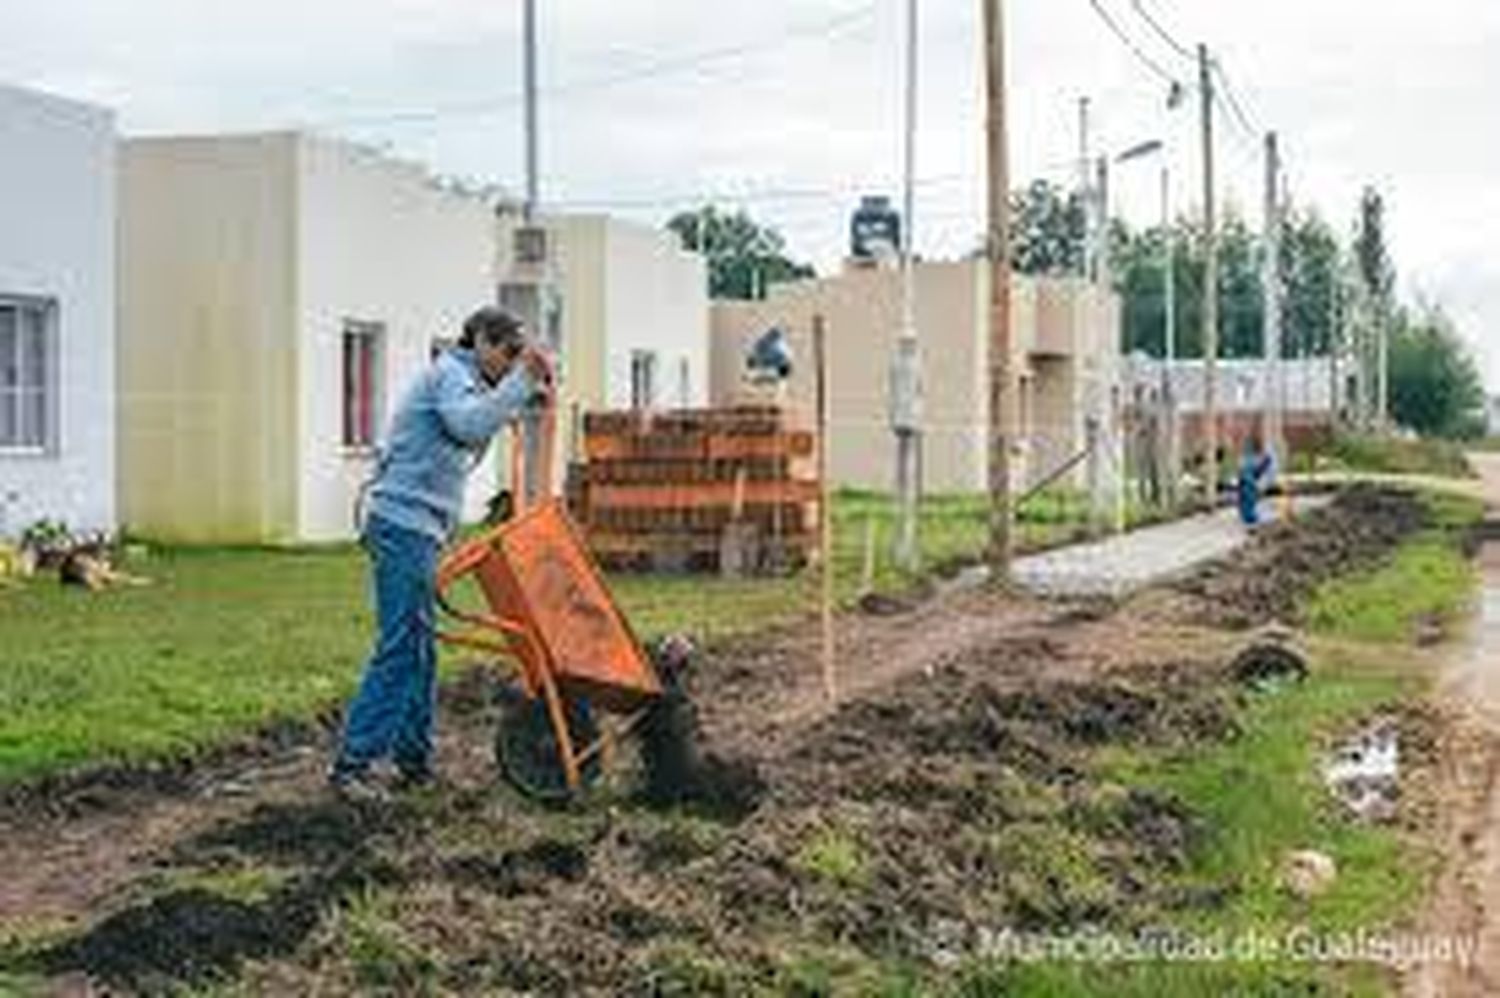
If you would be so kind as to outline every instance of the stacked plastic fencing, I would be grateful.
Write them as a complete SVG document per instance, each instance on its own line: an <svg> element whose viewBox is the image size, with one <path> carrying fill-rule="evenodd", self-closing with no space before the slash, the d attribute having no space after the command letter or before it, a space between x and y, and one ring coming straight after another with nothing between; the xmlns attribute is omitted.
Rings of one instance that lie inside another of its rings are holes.
<svg viewBox="0 0 1500 998"><path fill-rule="evenodd" d="M804 566L816 551L820 489L817 478L815 433L796 423L786 410L768 405L703 410L594 412L584 416L582 460L570 468L568 495L570 511L600 563L615 569L716 572L726 569L745 574Z"/></svg>

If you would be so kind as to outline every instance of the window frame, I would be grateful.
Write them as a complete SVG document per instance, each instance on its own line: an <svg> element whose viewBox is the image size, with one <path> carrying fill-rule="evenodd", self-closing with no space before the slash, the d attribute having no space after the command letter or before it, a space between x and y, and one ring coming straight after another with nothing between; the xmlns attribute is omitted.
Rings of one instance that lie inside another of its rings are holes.
<svg viewBox="0 0 1500 998"><path fill-rule="evenodd" d="M0 439L0 457L55 457L60 451L60 388L60 305L55 297L35 295L0 293L0 309L13 310L16 316L15 333L15 359L18 375L16 387L0 386L0 405L10 404L16 407L13 412L18 442L6 442ZM26 313L41 313L43 353L40 384L35 386L26 382L24 372L31 366L25 353L28 330L23 318ZM27 394L40 391L42 424L39 442L19 442L24 435L24 425L28 417Z"/></svg>
<svg viewBox="0 0 1500 998"><path fill-rule="evenodd" d="M630 353L630 393L631 409L637 411L648 411L656 408L658 396L657 383L658 353L654 350L636 349Z"/></svg>
<svg viewBox="0 0 1500 998"><path fill-rule="evenodd" d="M388 327L383 321L344 318L340 330L340 449L345 455L368 456L378 449L385 408L385 368ZM364 373L368 379L368 396L364 421L368 426L358 426L359 389L355 370L351 366L351 356L356 364L364 357ZM351 342L362 341L367 344L364 352L357 350L351 355ZM363 433L352 432L362 429Z"/></svg>

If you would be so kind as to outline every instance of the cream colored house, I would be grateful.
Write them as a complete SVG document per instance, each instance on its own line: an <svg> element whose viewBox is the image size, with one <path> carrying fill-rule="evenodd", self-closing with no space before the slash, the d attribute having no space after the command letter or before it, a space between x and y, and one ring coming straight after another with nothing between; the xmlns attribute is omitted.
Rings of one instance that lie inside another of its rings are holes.
<svg viewBox="0 0 1500 998"><path fill-rule="evenodd" d="M399 391L429 362L435 341L451 338L472 308L494 299L494 217L488 199L437 183L421 168L348 144L296 132L235 137L141 139L123 142L119 159L119 498L122 523L145 536L180 542L245 543L321 542L352 537L354 504ZM478 514L495 481L481 472L470 487L469 513Z"/></svg>
<svg viewBox="0 0 1500 998"><path fill-rule="evenodd" d="M564 454L572 454L574 414L599 409L702 407L709 399L709 310L706 263L700 255L682 250L676 236L666 230L601 215L568 214L542 217L536 227L546 234L542 263L530 262L518 253L518 234L523 228L518 215L504 214L500 220L496 265L500 300L529 315L538 287L551 287L540 323L563 359L561 414Z"/></svg>
<svg viewBox="0 0 1500 998"><path fill-rule="evenodd" d="M788 403L810 414L814 395L811 332L814 316L822 316L827 332L831 421L830 474L838 485L890 491L895 480L894 451L888 413L889 362L900 319L901 274L893 268L853 266L833 277L775 286L764 301L716 303L713 308L711 398L717 406L764 397L764 389L746 383L743 360L749 343L773 326L789 335L798 362L786 394ZM1013 285L1012 315L1022 393L1021 484L1038 479L1085 447L1087 415L1094 412L1108 428L1118 399L1121 372L1118 356L1118 299L1075 280L1016 278ZM916 266L916 321L922 358L924 398L923 482L927 491L970 492L987 488L989 347L986 317L990 284L987 264L978 260L922 263Z"/></svg>

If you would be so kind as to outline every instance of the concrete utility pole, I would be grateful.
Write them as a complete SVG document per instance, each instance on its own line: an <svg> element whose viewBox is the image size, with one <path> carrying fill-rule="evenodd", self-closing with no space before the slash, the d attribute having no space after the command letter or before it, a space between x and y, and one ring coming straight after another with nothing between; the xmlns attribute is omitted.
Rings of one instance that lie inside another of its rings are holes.
<svg viewBox="0 0 1500 998"><path fill-rule="evenodd" d="M1385 433L1391 428L1389 417L1389 330L1388 311L1385 301L1377 299L1372 310L1375 333L1377 355L1376 360L1376 398L1375 402L1376 428L1378 432Z"/></svg>
<svg viewBox="0 0 1500 998"><path fill-rule="evenodd" d="M917 0L907 0L904 128L903 147L904 173L903 216L901 230L901 328L893 364L894 426L897 449L897 488L900 505L900 518L896 549L898 563L909 571L917 570L919 559L920 450L922 443L921 361L915 312L914 208L917 105L918 41Z"/></svg>
<svg viewBox="0 0 1500 998"><path fill-rule="evenodd" d="M537 29L536 0L525 0L523 18L524 52L524 79L526 154L526 179L525 221L527 225L534 224L539 200L539 149L537 82Z"/></svg>
<svg viewBox="0 0 1500 998"><path fill-rule="evenodd" d="M1093 247L1092 236L1093 222L1092 159L1090 149L1090 97L1079 98L1079 193L1082 225L1079 272L1085 281L1091 278L1093 271L1092 251Z"/></svg>
<svg viewBox="0 0 1500 998"><path fill-rule="evenodd" d="M1340 355L1343 348L1342 265L1341 259L1336 265L1336 269L1329 286L1327 325L1328 372L1329 382L1329 416L1331 429L1338 430L1342 421L1340 399L1341 392Z"/></svg>
<svg viewBox="0 0 1500 998"><path fill-rule="evenodd" d="M1203 295L1202 337L1204 358L1203 432L1205 453L1204 486L1209 507L1217 506L1218 498L1218 416L1216 394L1218 343L1218 257L1214 163L1213 110L1214 95L1211 58L1207 46L1198 45L1203 169L1205 265Z"/></svg>
<svg viewBox="0 0 1500 998"><path fill-rule="evenodd" d="M1164 162L1160 174L1161 211L1164 246L1163 278L1164 286L1164 357L1161 400L1165 423L1165 496L1170 507L1176 508L1178 483L1181 476L1181 438L1173 371L1177 354L1175 257L1175 232L1171 212L1171 166Z"/></svg>
<svg viewBox="0 0 1500 998"><path fill-rule="evenodd" d="M1011 294L1008 138L1003 0L982 0L986 58L987 138L989 260L991 265L990 337L990 453L989 482L991 497L990 538L988 557L993 582L1008 582L1013 554L1013 528L1014 516L1010 460L1012 439L1018 420L1018 402L1013 364L1010 301Z"/></svg>
<svg viewBox="0 0 1500 998"><path fill-rule="evenodd" d="M1280 277L1280 164L1277 133L1269 132L1265 137L1264 253L1262 263L1264 383L1263 414L1263 439L1279 461L1286 462L1282 405L1283 393L1282 345Z"/></svg>

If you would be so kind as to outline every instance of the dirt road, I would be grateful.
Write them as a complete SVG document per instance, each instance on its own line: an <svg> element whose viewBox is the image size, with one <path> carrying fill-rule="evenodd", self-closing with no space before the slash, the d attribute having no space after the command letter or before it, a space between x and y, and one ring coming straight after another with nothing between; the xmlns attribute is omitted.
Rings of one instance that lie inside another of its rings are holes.
<svg viewBox="0 0 1500 998"><path fill-rule="evenodd" d="M1427 965L1407 981L1406 993L1418 996L1482 996L1500 993L1500 537L1483 545L1478 560L1482 583L1475 616L1467 635L1449 652L1439 692L1459 720L1449 738L1445 779L1450 814L1441 851L1454 859L1439 881L1426 931L1479 937L1479 954L1476 966ZM1484 497L1491 508L1491 520L1500 515L1500 454L1472 454L1469 459L1480 475Z"/></svg>

